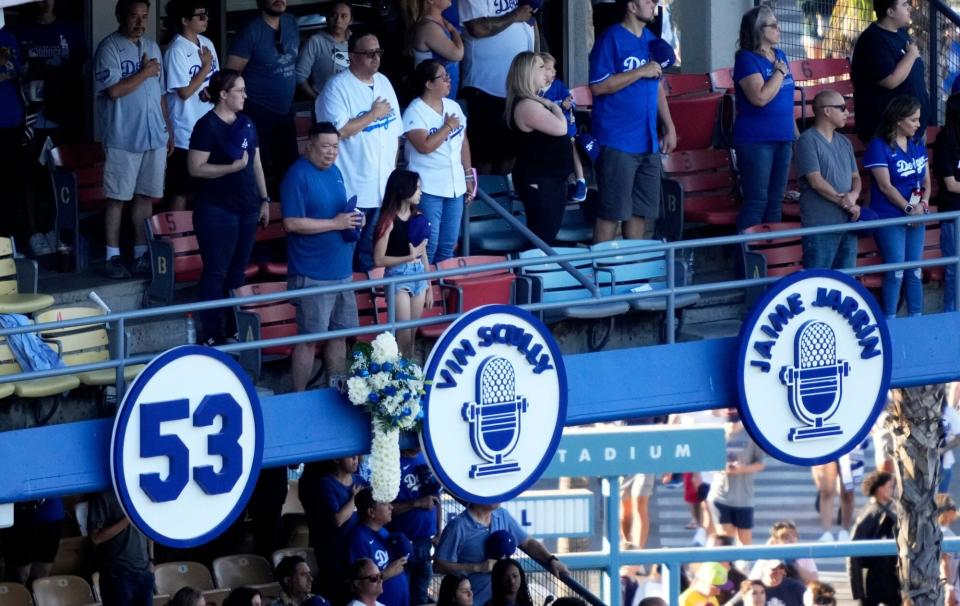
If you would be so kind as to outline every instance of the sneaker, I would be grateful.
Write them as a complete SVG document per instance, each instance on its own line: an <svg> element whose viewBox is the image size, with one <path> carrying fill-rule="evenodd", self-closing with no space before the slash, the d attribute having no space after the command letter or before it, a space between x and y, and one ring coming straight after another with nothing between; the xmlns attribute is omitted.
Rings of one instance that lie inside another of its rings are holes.
<svg viewBox="0 0 960 606"><path fill-rule="evenodd" d="M707 535L706 530L702 527L698 527L694 535L692 540L695 545L702 546L706 546Z"/></svg>
<svg viewBox="0 0 960 606"><path fill-rule="evenodd" d="M127 268L123 264L120 256L114 256L105 262L104 271L107 277L114 279L129 279L131 275Z"/></svg>
<svg viewBox="0 0 960 606"><path fill-rule="evenodd" d="M587 186L585 181L581 179L576 181L571 187L571 192L568 199L573 202L582 202L586 200L587 196Z"/></svg>
<svg viewBox="0 0 960 606"><path fill-rule="evenodd" d="M53 254L54 250L49 244L44 234L37 232L30 237L29 244L33 256L36 257Z"/></svg>
<svg viewBox="0 0 960 606"><path fill-rule="evenodd" d="M136 259L132 268L132 273L135 275L144 276L148 276L152 274L152 268L149 254L144 254Z"/></svg>
<svg viewBox="0 0 960 606"><path fill-rule="evenodd" d="M818 542L822 542L826 543L830 542L834 542L834 537L830 531L825 531L818 540Z"/></svg>
<svg viewBox="0 0 960 606"><path fill-rule="evenodd" d="M850 540L850 536L848 531L844 529L840 529L837 534L837 542L846 542Z"/></svg>
<svg viewBox="0 0 960 606"><path fill-rule="evenodd" d="M44 235L48 243L51 248L58 251L69 247L59 239L58 234L56 230L51 230Z"/></svg>

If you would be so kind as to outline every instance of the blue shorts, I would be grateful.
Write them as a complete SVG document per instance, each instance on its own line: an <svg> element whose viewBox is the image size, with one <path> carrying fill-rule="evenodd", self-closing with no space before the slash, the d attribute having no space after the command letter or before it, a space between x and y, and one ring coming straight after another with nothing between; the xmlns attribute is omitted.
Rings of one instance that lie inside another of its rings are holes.
<svg viewBox="0 0 960 606"><path fill-rule="evenodd" d="M385 277L398 276L410 276L424 274L424 267L422 261L416 260L386 268L384 274ZM429 284L425 279L396 284L399 290L405 290L409 292L411 296L416 296L424 292Z"/></svg>
<svg viewBox="0 0 960 606"><path fill-rule="evenodd" d="M721 524L729 524L738 529L745 530L753 529L754 524L754 507L738 507L726 505L709 499L708 503L716 520Z"/></svg>

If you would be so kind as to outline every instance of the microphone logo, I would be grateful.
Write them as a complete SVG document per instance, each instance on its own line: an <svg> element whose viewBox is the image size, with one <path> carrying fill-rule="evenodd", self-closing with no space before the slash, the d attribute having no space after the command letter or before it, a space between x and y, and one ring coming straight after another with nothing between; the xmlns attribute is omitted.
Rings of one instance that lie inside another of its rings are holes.
<svg viewBox="0 0 960 606"><path fill-rule="evenodd" d="M526 397L516 395L516 374L511 362L501 356L490 356L479 364L476 375L476 397L474 402L464 402L461 413L463 420L469 424L470 440L474 452L487 462L471 465L469 475L470 479L514 473L520 470L519 461L506 459L516 447L520 438L522 414L527 412L528 402Z"/></svg>
<svg viewBox="0 0 960 606"><path fill-rule="evenodd" d="M789 407L794 416L807 426L791 428L787 437L791 442L839 435L843 433L840 425L825 423L837 412L843 396L843 379L848 376L850 368L848 361L837 359L837 343L834 331L825 321L807 320L797 332L794 341L794 366L782 366L779 374L780 382L788 388Z"/></svg>

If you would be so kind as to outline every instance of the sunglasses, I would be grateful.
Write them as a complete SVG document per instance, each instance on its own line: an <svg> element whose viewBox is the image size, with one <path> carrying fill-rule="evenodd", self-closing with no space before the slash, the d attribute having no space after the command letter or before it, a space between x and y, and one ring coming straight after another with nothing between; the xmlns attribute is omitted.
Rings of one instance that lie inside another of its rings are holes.
<svg viewBox="0 0 960 606"><path fill-rule="evenodd" d="M350 51L353 53L369 59L376 57L382 57L384 53L384 49L372 49L374 50L362 51Z"/></svg>
<svg viewBox="0 0 960 606"><path fill-rule="evenodd" d="M207 12L202 12L191 15L191 18L194 18L202 20L208 20L209 16Z"/></svg>
<svg viewBox="0 0 960 606"><path fill-rule="evenodd" d="M381 582L383 579L383 575L378 573L378 574L360 577L355 579L359 581L364 580L373 583Z"/></svg>
<svg viewBox="0 0 960 606"><path fill-rule="evenodd" d="M844 104L835 104L833 105L824 105L821 107L825 109L827 108L831 108L839 110L844 112L848 111L847 106Z"/></svg>

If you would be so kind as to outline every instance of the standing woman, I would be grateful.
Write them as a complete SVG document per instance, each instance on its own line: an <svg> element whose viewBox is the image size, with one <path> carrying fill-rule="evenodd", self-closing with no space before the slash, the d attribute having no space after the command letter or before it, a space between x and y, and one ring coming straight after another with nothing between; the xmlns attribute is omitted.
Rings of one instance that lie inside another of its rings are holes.
<svg viewBox="0 0 960 606"><path fill-rule="evenodd" d="M794 81L790 73L787 58L783 51L775 47L780 41L780 28L773 11L767 6L760 6L745 13L741 20L739 44L734 70L736 105L736 119L733 131L733 140L740 177L743 205L737 220L738 231L763 222L779 222L781 218L781 206L787 183L792 153L792 143L796 135L794 119Z"/></svg>
<svg viewBox="0 0 960 606"><path fill-rule="evenodd" d="M552 244L559 230L565 209L567 181L573 169L566 119L560 106L539 96L537 92L546 86L547 76L543 59L534 52L522 52L513 59L507 76L506 123L515 133L517 159L513 171L514 186L525 208L528 228L548 244Z"/></svg>
<svg viewBox="0 0 960 606"><path fill-rule="evenodd" d="M311 100L315 100L330 77L345 70L349 67L348 41L352 19L352 7L347 0L336 0L328 5L326 15L326 29L310 37L304 44L297 58L296 73L299 86Z"/></svg>
<svg viewBox="0 0 960 606"><path fill-rule="evenodd" d="M245 268L249 262L258 220L265 225L269 220L269 206L256 129L250 119L241 113L247 95L244 80L236 70L226 69L216 73L211 79L208 90L215 107L197 121L191 137L187 160L189 174L195 178L195 207L193 219L203 265L199 288L200 301L226 298L231 290L243 285ZM236 338L237 329L233 310L218 308L200 312L203 345L219 345Z"/></svg>
<svg viewBox="0 0 960 606"><path fill-rule="evenodd" d="M413 6L417 9L414 14L415 22L411 44L415 67L430 59L442 62L450 78L450 87L445 95L452 99L456 97L459 85L459 67L464 55L464 45L460 34L454 26L441 15L451 6L452 0L412 0Z"/></svg>
<svg viewBox="0 0 960 606"><path fill-rule="evenodd" d="M459 104L449 98L453 78L438 60L429 59L416 66L414 77L419 89L419 96L412 101L403 115L403 126L406 133L406 151L409 169L420 175L423 189L419 205L421 211L430 222L430 233L427 246L427 259L434 264L452 257L459 237L465 199L469 204L475 184L471 169L470 149L466 136L466 118Z"/></svg>
<svg viewBox="0 0 960 606"><path fill-rule="evenodd" d="M921 104L913 97L901 96L893 99L885 109L875 137L869 141L862 163L872 173L870 207L880 219L926 214L930 196L930 176L927 167L928 162L924 142L914 137L921 124ZM922 260L925 228L923 223L876 228L875 235L884 263L896 263ZM902 282L906 282L905 294L908 313L914 316L921 315L923 308L923 290L920 267L904 270L885 272L882 290L882 304L887 317L895 317L898 309Z"/></svg>

